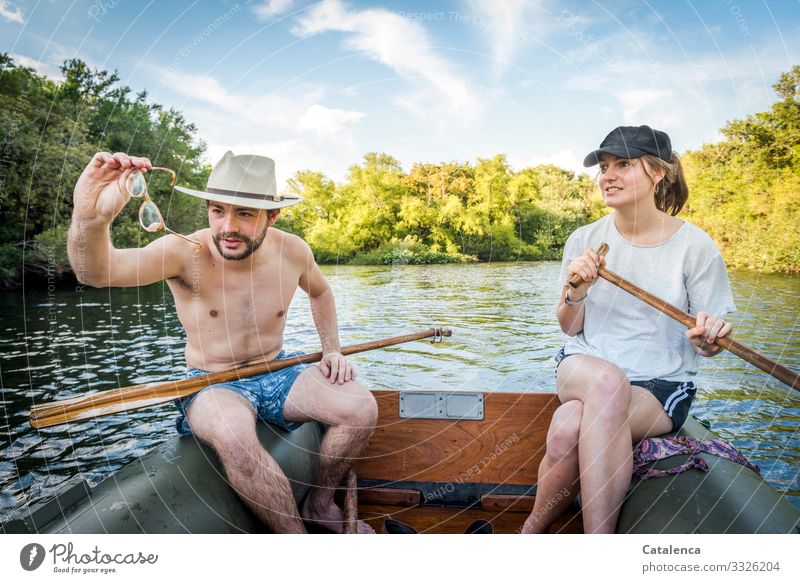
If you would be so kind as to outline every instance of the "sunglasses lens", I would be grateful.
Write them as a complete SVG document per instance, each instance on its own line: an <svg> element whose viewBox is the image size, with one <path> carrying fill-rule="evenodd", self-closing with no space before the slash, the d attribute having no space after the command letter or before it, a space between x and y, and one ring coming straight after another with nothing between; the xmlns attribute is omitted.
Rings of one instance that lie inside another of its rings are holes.
<svg viewBox="0 0 800 583"><path fill-rule="evenodd" d="M155 204L149 201L140 208L139 217L141 226L148 232L156 232L162 229L164 226L163 218L159 210Z"/></svg>
<svg viewBox="0 0 800 583"><path fill-rule="evenodd" d="M128 175L125 184L125 188L132 197L139 198L143 196L147 188L144 176L141 172L135 171Z"/></svg>

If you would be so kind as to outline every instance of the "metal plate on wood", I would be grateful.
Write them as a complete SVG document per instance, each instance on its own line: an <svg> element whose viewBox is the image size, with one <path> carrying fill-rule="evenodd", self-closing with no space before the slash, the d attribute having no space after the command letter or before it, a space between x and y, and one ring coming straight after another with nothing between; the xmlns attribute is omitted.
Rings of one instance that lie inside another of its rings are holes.
<svg viewBox="0 0 800 583"><path fill-rule="evenodd" d="M482 393L460 392L416 391L403 391L399 397L399 413L401 418L465 420L484 420L484 401Z"/></svg>

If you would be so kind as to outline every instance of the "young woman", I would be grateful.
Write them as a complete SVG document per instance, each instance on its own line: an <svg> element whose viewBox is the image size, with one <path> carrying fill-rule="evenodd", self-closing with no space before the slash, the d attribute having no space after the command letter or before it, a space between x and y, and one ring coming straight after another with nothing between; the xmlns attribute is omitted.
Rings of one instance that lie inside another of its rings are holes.
<svg viewBox="0 0 800 583"><path fill-rule="evenodd" d="M614 212L587 226L577 229L566 242L561 280L563 287L557 313L559 324L569 338L557 357L557 393L562 404L555 413L548 432L546 454L541 464L534 510L526 521L522 532L544 533L580 492L585 533L613 533L632 474L632 443L679 429L685 421L696 390L691 380L696 371L697 356L714 357L721 349L714 340L729 333L733 327L721 317L735 310L725 265L713 240L698 227L675 217L687 200L688 190L678 157L667 134L646 126L615 128L584 161L586 168L599 164L598 183L606 203ZM696 326L690 330L597 276L599 266L606 266L629 281L696 316ZM609 245L608 257L598 257L594 250L604 241ZM576 273L583 281L577 289L570 288L567 283Z"/></svg>

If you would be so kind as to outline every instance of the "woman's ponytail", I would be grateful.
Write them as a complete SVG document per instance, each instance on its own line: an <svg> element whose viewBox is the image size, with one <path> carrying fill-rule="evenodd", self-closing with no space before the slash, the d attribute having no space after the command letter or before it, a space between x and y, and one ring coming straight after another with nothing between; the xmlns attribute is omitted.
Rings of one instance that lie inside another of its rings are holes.
<svg viewBox="0 0 800 583"><path fill-rule="evenodd" d="M647 155L642 157L647 166L652 170L663 170L665 176L656 184L655 193L655 204L658 209L673 216L678 214L688 200L688 188L679 155L673 150L670 164L655 156Z"/></svg>

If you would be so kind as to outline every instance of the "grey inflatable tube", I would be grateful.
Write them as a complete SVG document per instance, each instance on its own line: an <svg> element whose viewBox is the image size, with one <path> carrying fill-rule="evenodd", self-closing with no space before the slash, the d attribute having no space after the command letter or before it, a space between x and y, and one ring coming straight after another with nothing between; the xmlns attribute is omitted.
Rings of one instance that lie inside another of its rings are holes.
<svg viewBox="0 0 800 583"><path fill-rule="evenodd" d="M62 490L56 498L27 509L21 518L3 526L4 532L61 533L219 533L269 532L245 505L229 485L218 458L212 449L191 436L173 438L92 488L82 481ZM312 480L323 430L317 423L307 423L293 432L284 431L265 423L258 423L258 434L263 446L279 464L291 483L296 499L302 501Z"/></svg>

